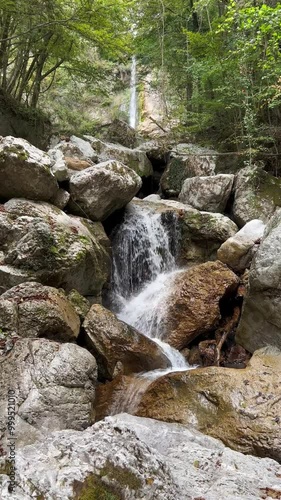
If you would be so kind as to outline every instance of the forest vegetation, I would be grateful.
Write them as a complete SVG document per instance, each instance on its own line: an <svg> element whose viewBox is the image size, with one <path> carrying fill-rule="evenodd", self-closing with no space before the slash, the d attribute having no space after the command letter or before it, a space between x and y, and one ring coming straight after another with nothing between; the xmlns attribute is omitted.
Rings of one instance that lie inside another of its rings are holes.
<svg viewBox="0 0 281 500"><path fill-rule="evenodd" d="M0 36L0 92L21 106L47 111L62 129L69 124L82 132L90 132L94 124L87 112L87 105L93 101L102 107L109 104L114 94L127 86L132 53L137 56L141 68L140 83L146 74L153 72L155 87L162 93L167 119L176 119L182 134L193 133L227 151L269 151L278 153L281 136L279 124L281 109L281 4L275 1L165 0L69 0L36 0L32 3L27 0L0 0L1 31Z"/></svg>

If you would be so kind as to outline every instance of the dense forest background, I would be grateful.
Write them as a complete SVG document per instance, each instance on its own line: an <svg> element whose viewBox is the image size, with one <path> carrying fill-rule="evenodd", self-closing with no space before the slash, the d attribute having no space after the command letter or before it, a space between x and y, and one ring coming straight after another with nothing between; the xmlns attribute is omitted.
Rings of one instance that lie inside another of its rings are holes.
<svg viewBox="0 0 281 500"><path fill-rule="evenodd" d="M195 137L201 141L212 144L224 151L242 151L251 155L265 154L278 155L281 148L281 4L275 1L165 0L33 0L0 0L0 90L2 101L33 116L47 115L60 131L91 134L102 119L106 119L109 109L111 117L127 118L126 112L132 55L137 55L139 71L139 90L141 94L146 77L150 74L150 85L161 93L163 105L163 119L181 134Z"/></svg>

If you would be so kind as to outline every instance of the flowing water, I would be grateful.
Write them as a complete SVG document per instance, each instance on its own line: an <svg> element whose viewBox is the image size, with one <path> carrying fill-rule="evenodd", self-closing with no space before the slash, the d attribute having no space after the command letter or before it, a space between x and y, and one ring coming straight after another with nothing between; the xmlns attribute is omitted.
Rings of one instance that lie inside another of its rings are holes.
<svg viewBox="0 0 281 500"><path fill-rule="evenodd" d="M135 129L137 127L138 115L138 106L137 85L137 63L135 55L132 59L131 73L130 92L130 98L129 119L129 123L131 127Z"/></svg>
<svg viewBox="0 0 281 500"><path fill-rule="evenodd" d="M142 395L153 380L173 371L183 371L191 368L180 352L161 340L164 330L165 316L167 309L167 303L174 279L181 272L176 266L176 260L179 243L179 233L177 215L169 213L168 221L163 214L152 211L143 203L129 204L122 224L116 229L112 240L113 254L112 292L113 298L112 307L120 319L132 326L158 344L170 362L170 368L163 370L155 370L134 376L123 392L121 401L119 396L112 404L110 413L114 414L124 411L133 412L137 407Z"/></svg>

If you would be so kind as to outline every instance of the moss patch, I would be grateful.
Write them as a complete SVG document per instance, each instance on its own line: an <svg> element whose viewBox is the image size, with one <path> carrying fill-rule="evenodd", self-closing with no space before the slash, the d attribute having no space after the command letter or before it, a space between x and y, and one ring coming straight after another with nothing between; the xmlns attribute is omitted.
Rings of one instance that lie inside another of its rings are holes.
<svg viewBox="0 0 281 500"><path fill-rule="evenodd" d="M74 500L122 500L122 497L113 490L113 488L103 483L101 479L94 475L89 475L83 483L78 481L74 481Z"/></svg>

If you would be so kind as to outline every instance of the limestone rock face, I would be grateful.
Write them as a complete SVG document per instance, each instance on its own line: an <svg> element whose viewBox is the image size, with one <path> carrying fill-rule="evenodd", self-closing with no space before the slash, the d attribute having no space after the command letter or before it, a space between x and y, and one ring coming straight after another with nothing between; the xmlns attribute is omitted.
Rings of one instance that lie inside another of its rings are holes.
<svg viewBox="0 0 281 500"><path fill-rule="evenodd" d="M71 304L67 299L63 292L51 287L47 287L37 283L31 282L29 283L24 283L12 288L0 296L0 326L1 330L8 334L14 334L20 337L44 337L64 341L69 341L73 340L78 336L80 328L80 323L79 318Z"/></svg>
<svg viewBox="0 0 281 500"><path fill-rule="evenodd" d="M261 243L250 268L249 281L249 289L245 300L241 318L236 337L238 343L253 353L256 349L269 345L273 345L281 349L281 272L280 251L281 229L281 210L279 209L272 218L266 228L264 238Z"/></svg>
<svg viewBox="0 0 281 500"><path fill-rule="evenodd" d="M148 500L192 500L201 498L208 500L229 499L233 500L266 498L268 492L271 499L281 488L280 467L274 460L246 456L226 448L221 442L180 425L164 423L122 414L105 420L82 432L72 431L54 432L43 442L18 450L16 463L18 478L16 489L12 496L12 500L28 500L33 498L35 490L38 497L53 498L61 500L78 498L124 500L144 498ZM11 497L7 490L8 477L2 474L2 500L9 500Z"/></svg>
<svg viewBox="0 0 281 500"><path fill-rule="evenodd" d="M0 262L0 292L27 281L36 281L46 285L64 288L67 292L74 288L83 295L99 295L109 275L110 269L110 257L109 242L101 224L91 222L81 218L69 216L57 208L47 203L38 203L20 199L13 199L6 203L0 214L0 251L2 251L2 258Z"/></svg>
<svg viewBox="0 0 281 500"><path fill-rule="evenodd" d="M140 177L132 170L121 163L116 161L107 161L94 166L71 177L70 190L71 198L75 205L71 205L71 208L87 215L92 221L101 221L105 219L115 211L125 206L135 195L141 187L142 183Z"/></svg>
<svg viewBox="0 0 281 500"><path fill-rule="evenodd" d="M112 380L117 363L121 363L123 373L126 374L134 373L169 367L170 363L157 344L128 325L117 319L115 315L100 305L93 305L84 322L84 327L86 334L86 342L88 347L93 353L97 360L99 368L99 377Z"/></svg>
<svg viewBox="0 0 281 500"><path fill-rule="evenodd" d="M18 447L34 442L38 437L43 436L54 430L69 429L83 430L92 423L96 381L97 377L97 367L94 357L86 350L74 344L61 344L45 339L18 339L9 354L0 358L0 373L1 387L0 410L0 434L2 438L7 431L7 395L9 390L13 392L16 403L16 417L17 443Z"/></svg>
<svg viewBox="0 0 281 500"><path fill-rule="evenodd" d="M35 490L38 497L53 498L60 500L72 499L125 500L144 498L148 500L173 500L182 498L182 492L172 476L171 472L163 457L156 450L139 440L134 431L129 427L110 419L109 421L99 423L83 432L71 431L56 432L47 437L45 441L22 449L17 452L18 487L15 492L13 500L24 500L31 499ZM5 500L9 498L4 482L2 499ZM31 473L33 477L31 482Z"/></svg>
<svg viewBox="0 0 281 500"><path fill-rule="evenodd" d="M216 262L210 262L193 267L180 273L176 277L172 286L172 290L167 300L167 311L164 320L164 334L163 339L172 346L180 350L188 346L188 344L198 336L215 328L221 318L220 309L220 302L224 297L231 296L237 288L239 283L238 277L223 264L218 261Z"/></svg>
<svg viewBox="0 0 281 500"><path fill-rule="evenodd" d="M222 244L218 251L217 255L219 260L231 267L234 271L241 272L250 266L253 257L259 246L259 244L263 236L265 229L264 223L260 220L254 220L249 222L238 232L232 237Z"/></svg>
<svg viewBox="0 0 281 500"><path fill-rule="evenodd" d="M215 165L216 155L214 151L199 147L192 144L179 144L171 153L171 159L161 179L161 188L166 197L175 197L180 194L184 181L188 178L199 176L212 176L215 172Z"/></svg>
<svg viewBox="0 0 281 500"><path fill-rule="evenodd" d="M266 223L275 211L276 207L281 206L281 180L269 174L257 166L243 168L237 175L235 183L235 196L233 208L233 216L236 223L241 227L248 222L254 219L260 219Z"/></svg>
<svg viewBox="0 0 281 500"><path fill-rule="evenodd" d="M47 154L33 146L23 139L8 136L0 139L0 198L7 200L16 197L21 197L36 200L48 201L55 196L59 188L55 177L51 171L51 167L52 163Z"/></svg>
<svg viewBox="0 0 281 500"><path fill-rule="evenodd" d="M203 177L193 177L185 180L183 184L182 189L179 196L179 200L183 203L190 205L195 208L202 211L215 212L223 213L225 209L232 190L234 179L234 175L228 174L220 174L218 175Z"/></svg>
<svg viewBox="0 0 281 500"><path fill-rule="evenodd" d="M281 460L280 414L281 410L280 393L281 371L281 352L272 348L265 348L255 353L246 369L241 370L212 367L198 369L177 373L172 373L157 380L150 385L139 406L137 414L143 416L165 421L182 423L221 440L227 446L241 452Z"/></svg>

